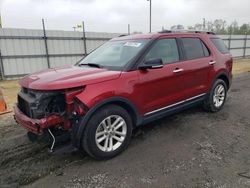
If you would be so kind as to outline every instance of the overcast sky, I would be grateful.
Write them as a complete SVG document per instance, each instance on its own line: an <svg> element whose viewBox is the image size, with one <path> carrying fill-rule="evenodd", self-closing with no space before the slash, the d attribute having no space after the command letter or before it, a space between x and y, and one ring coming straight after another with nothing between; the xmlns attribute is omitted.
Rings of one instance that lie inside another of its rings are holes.
<svg viewBox="0 0 250 188"><path fill-rule="evenodd" d="M28 28L41 29L41 18L45 19L47 29L54 29L73 30L73 26L80 23L83 19L85 22L87 31L125 32L127 31L127 24L131 24L131 31L137 31L148 32L149 24L149 2L146 0L0 0L0 5L3 27L22 28ZM185 26L189 26L199 22L202 23L202 18L206 18L208 20L213 20L217 18L225 19L229 23L236 20L240 23L250 23L250 0L152 0L152 31L159 31L163 25L166 29L172 26L172 25L181 24Z"/></svg>

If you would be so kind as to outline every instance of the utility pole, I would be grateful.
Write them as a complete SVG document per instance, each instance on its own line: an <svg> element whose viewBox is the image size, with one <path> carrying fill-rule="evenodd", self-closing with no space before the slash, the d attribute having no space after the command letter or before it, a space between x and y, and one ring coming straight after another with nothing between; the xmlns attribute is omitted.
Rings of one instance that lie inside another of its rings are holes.
<svg viewBox="0 0 250 188"><path fill-rule="evenodd" d="M82 21L82 29L83 35L84 49L84 56L87 56L87 49L86 38L86 34L84 21Z"/></svg>
<svg viewBox="0 0 250 188"><path fill-rule="evenodd" d="M2 21L1 12L0 15L0 28L2 28Z"/></svg>
<svg viewBox="0 0 250 188"><path fill-rule="evenodd" d="M152 5L152 0L146 0L149 1L150 5L150 9L149 18L149 33L151 33L151 19Z"/></svg>
<svg viewBox="0 0 250 188"><path fill-rule="evenodd" d="M128 24L128 35L130 35L130 24Z"/></svg>
<svg viewBox="0 0 250 188"><path fill-rule="evenodd" d="M206 26L206 20L207 19L203 18L203 30L205 30Z"/></svg>
<svg viewBox="0 0 250 188"><path fill-rule="evenodd" d="M45 46L45 50L46 54L47 64L48 68L50 68L50 62L48 50L47 38L46 33L45 24L44 19L42 19L43 33L44 34L43 37Z"/></svg>

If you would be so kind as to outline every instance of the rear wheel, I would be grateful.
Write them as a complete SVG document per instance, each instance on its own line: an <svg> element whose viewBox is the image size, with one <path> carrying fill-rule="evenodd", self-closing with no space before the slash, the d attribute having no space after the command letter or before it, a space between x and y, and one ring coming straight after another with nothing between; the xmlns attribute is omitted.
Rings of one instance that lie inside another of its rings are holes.
<svg viewBox="0 0 250 188"><path fill-rule="evenodd" d="M207 98L204 102L204 104L203 106L205 110L213 112L216 112L222 109L224 105L227 95L227 87L226 83L222 80L221 79L217 79L213 85L213 86Z"/></svg>
<svg viewBox="0 0 250 188"><path fill-rule="evenodd" d="M118 106L114 105L109 105L100 109L92 116L87 124L84 134L82 138L82 145L84 149L88 154L94 158L99 160L112 158L122 152L128 145L131 138L132 132L132 122L131 118L126 110Z"/></svg>

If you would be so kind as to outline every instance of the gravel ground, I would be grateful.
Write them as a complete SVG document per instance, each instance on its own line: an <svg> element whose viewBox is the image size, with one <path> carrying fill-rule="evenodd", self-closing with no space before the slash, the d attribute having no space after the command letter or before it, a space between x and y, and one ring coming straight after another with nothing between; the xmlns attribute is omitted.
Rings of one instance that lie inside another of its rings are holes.
<svg viewBox="0 0 250 188"><path fill-rule="evenodd" d="M227 101L222 111L215 113L208 113L203 111L199 106L141 127L135 130L133 138L127 150L115 158L107 161L96 161L77 152L60 155L52 155L47 152L47 148L42 144L34 143L30 143L26 137L25 131L15 123L11 113L0 117L0 187L62 187L141 187L195 187L199 188L206 187L230 188L241 187L250 187L250 83L250 73L245 73L234 78L232 87L229 93Z"/></svg>

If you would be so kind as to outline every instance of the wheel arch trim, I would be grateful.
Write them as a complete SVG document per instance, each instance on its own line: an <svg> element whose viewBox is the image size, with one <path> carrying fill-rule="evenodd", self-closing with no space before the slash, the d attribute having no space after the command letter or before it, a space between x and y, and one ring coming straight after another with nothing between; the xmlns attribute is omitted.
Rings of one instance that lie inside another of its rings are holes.
<svg viewBox="0 0 250 188"><path fill-rule="evenodd" d="M81 146L80 142L84 131L86 127L86 125L92 116L97 110L106 105L112 104L116 104L122 107L127 110L130 115L131 115L129 111L120 104L126 104L126 106L130 108L130 109L134 115L134 117L132 117L133 122L135 126L139 125L142 121L142 117L139 114L134 104L127 99L123 97L112 97L107 99L106 99L98 103L87 111L87 112L81 119L78 123L78 125L74 125L75 129L78 129L73 131L72 131L74 135L72 136L73 140L72 140L74 145L79 148Z"/></svg>
<svg viewBox="0 0 250 188"><path fill-rule="evenodd" d="M215 78L213 80L210 85L210 90L211 88L212 87L214 82L219 78L221 77L225 77L227 80L227 82L226 83L228 88L226 89L229 89L231 85L231 80L229 76L226 71L220 71L220 72L216 74Z"/></svg>

